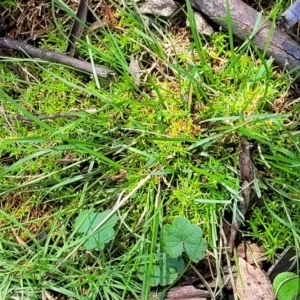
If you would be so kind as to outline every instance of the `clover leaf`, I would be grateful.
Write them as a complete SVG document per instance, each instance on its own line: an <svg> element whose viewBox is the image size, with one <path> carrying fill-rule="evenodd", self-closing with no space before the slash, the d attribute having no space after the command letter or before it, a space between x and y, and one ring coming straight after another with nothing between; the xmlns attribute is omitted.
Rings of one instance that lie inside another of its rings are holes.
<svg viewBox="0 0 300 300"><path fill-rule="evenodd" d="M191 261L197 262L204 258L207 247L207 243L202 237L202 231L200 227L196 225L191 224L189 220L185 218L181 217L176 217L173 221L172 225L167 224L163 226L162 233L162 242L164 251L171 257L176 258L180 256L185 251Z"/></svg>
<svg viewBox="0 0 300 300"><path fill-rule="evenodd" d="M87 250L104 250L105 244L112 240L115 234L113 227L118 220L117 216L114 214L107 220L104 223L100 228L94 231L98 225L102 220L108 216L111 211L107 210L101 213L93 213L88 210L83 210L78 216L75 220L75 227L77 228L77 232L81 233L83 235L88 237L83 245Z"/></svg>
<svg viewBox="0 0 300 300"><path fill-rule="evenodd" d="M299 291L300 293L300 279L298 275L292 272L283 272L275 277L273 284L273 288L278 300L299 300L300 298Z"/></svg>
<svg viewBox="0 0 300 300"><path fill-rule="evenodd" d="M184 261L181 259L176 259L168 257L165 253L162 253L162 258L157 262L152 265L151 272L149 280L150 286L156 286L160 285L163 286L172 284L177 278L179 273L181 273L184 269ZM139 279L144 282L144 277L148 267L147 265L142 265L139 269L137 274Z"/></svg>

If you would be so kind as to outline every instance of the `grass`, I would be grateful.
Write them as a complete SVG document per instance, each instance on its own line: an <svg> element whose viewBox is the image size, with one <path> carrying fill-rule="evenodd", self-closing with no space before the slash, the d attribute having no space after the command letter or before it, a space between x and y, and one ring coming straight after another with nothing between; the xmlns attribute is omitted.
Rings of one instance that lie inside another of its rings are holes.
<svg viewBox="0 0 300 300"><path fill-rule="evenodd" d="M158 252L161 228L172 221L175 216L183 216L201 227L215 260L219 262L219 243L217 235L224 211L232 210L239 190L238 146L243 136L254 144L252 158L258 170L256 192L260 197L252 206L245 225L245 239L251 239L265 248L271 260L288 245L298 246L299 240L299 145L298 101L290 102L293 91L292 80L260 53L252 49L248 42L240 46L226 31L218 31L210 38L201 37L192 27L189 32L178 16L166 21L155 17L151 27L133 6L122 7L115 4L118 20L114 27L105 26L90 34L89 40L82 39L78 46L79 57L88 60L91 54L94 61L115 70L118 74L112 82L87 76L68 68L49 63L39 63L26 59L11 59L21 70L21 77L16 76L5 62L1 64L1 107L0 190L1 200L0 219L1 299L40 299L48 293L60 293L71 299L148 299L150 292L149 277ZM120 219L114 238L103 251L86 251L81 245L84 239L77 235L73 220L85 209L98 212L113 208L117 200L121 200L130 194L130 198L117 212ZM55 31L41 42L44 47L59 51L65 50L67 26L57 20ZM136 86L128 66L132 55L137 58L142 71L140 87ZM64 118L40 120L38 115L52 115L59 112L76 114L76 119ZM146 263L150 266L143 282L136 278L137 269ZM283 10L279 1L271 8L270 15ZM14 118L19 115L28 117L31 121L26 123ZM188 17L193 25L193 13L188 9ZM41 232L47 236L40 240Z"/></svg>

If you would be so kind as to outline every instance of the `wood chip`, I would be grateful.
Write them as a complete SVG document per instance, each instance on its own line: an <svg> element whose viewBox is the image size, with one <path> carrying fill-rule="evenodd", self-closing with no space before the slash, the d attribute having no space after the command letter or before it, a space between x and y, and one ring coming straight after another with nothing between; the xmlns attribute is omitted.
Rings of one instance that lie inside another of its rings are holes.
<svg viewBox="0 0 300 300"><path fill-rule="evenodd" d="M136 58L132 55L131 55L129 67L130 72L132 75L134 82L135 86L139 87L140 85L140 79L142 71L139 66L139 62L137 58Z"/></svg>
<svg viewBox="0 0 300 300"><path fill-rule="evenodd" d="M180 300L184 299L189 300L197 299L199 300L203 299L206 300L210 295L208 291L197 289L193 286L191 285L189 286L181 286L175 287L170 289L166 296L165 300Z"/></svg>
<svg viewBox="0 0 300 300"><path fill-rule="evenodd" d="M263 271L259 269L252 266L243 259L238 257L239 265L239 270L240 274L238 277L236 284L236 293L240 300L274 300L275 298L271 283L270 281Z"/></svg>

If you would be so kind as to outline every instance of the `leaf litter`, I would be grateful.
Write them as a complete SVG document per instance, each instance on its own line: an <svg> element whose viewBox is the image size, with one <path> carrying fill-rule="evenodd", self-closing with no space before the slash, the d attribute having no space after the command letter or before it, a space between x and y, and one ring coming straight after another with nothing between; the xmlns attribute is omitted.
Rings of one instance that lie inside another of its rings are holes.
<svg viewBox="0 0 300 300"><path fill-rule="evenodd" d="M275 299L275 297L272 286L270 281L263 271L257 267L255 267L250 264L243 259L238 257L239 267L239 275L237 279L236 286L236 292L240 300L271 300Z"/></svg>

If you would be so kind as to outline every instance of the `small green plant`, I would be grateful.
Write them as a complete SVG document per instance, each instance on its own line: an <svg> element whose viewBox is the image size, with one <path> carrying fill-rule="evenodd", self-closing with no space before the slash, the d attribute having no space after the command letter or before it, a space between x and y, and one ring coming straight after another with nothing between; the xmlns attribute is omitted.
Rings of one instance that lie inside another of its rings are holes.
<svg viewBox="0 0 300 300"><path fill-rule="evenodd" d="M292 272L284 272L276 276L273 283L273 287L276 297L277 300L300 300L300 279L298 275Z"/></svg>
<svg viewBox="0 0 300 300"><path fill-rule="evenodd" d="M202 236L202 231L199 226L191 224L189 220L183 217L176 217L171 225L169 224L163 226L161 239L163 252L159 254L153 265L149 279L150 279L150 286L155 286L159 285L163 286L171 284L176 280L181 272L185 269L185 265L184 261L181 257L185 253L190 261L197 262L204 258L207 247L206 241ZM148 265L142 265L138 271L138 276L140 280L144 280L144 275L147 271Z"/></svg>
<svg viewBox="0 0 300 300"><path fill-rule="evenodd" d="M0 7L7 8L8 8L12 7L16 5L16 2L12 0L5 0L0 3Z"/></svg>
<svg viewBox="0 0 300 300"><path fill-rule="evenodd" d="M178 277L179 274L184 270L185 266L184 261L181 259L171 258L166 255L166 253L161 253L157 261L152 265L152 269L151 273L149 277L150 281L150 286L157 286L159 285L164 286L172 284ZM139 268L138 273L138 277L142 282L144 279L144 275L147 271L147 267L148 266L144 265Z"/></svg>
<svg viewBox="0 0 300 300"><path fill-rule="evenodd" d="M162 240L163 248L170 257L175 258L179 257L185 252L190 260L194 262L198 262L204 258L207 245L206 240L202 238L202 231L200 227L196 225L191 224L189 220L185 218L181 217L176 217L171 225L168 224L163 227L162 234Z"/></svg>
<svg viewBox="0 0 300 300"><path fill-rule="evenodd" d="M87 238L83 245L84 248L90 251L93 250L103 250L106 244L112 240L115 236L115 232L113 228L118 220L117 216L114 214L110 217L108 217L111 212L109 209L101 213L93 213L88 210L83 210L78 216L75 221L75 228L77 228L77 232L87 237Z"/></svg>

